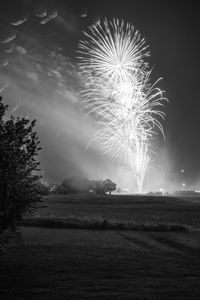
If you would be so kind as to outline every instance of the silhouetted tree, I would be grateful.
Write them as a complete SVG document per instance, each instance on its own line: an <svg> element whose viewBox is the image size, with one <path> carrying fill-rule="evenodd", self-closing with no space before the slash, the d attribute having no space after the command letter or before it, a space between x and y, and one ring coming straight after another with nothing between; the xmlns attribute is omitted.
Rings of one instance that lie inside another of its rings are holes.
<svg viewBox="0 0 200 300"><path fill-rule="evenodd" d="M77 176L73 176L69 178L68 179L68 184L72 192L82 194L89 193L91 184L89 180L86 178L81 177Z"/></svg>
<svg viewBox="0 0 200 300"><path fill-rule="evenodd" d="M104 190L107 194L107 191L111 196L111 192L112 192L116 190L116 184L109 179L107 179L103 181L103 184Z"/></svg>
<svg viewBox="0 0 200 300"><path fill-rule="evenodd" d="M0 100L0 231L2 231L9 228L14 231L17 225L22 219L25 213L32 210L36 203L41 200L36 185L39 178L37 174L39 163L36 158L40 149L37 133L33 131L36 122L35 120L31 121L25 118L15 118L12 116L6 120L5 115L8 106L3 104L1 97Z"/></svg>
<svg viewBox="0 0 200 300"><path fill-rule="evenodd" d="M78 176L73 176L66 179L64 179L61 184L59 184L54 188L53 193L58 194L77 194L75 193L82 194L92 193L95 194L104 194L108 192L109 192L109 194L116 189L116 184L109 179L104 180L106 181L100 180L88 180L87 178L83 178Z"/></svg>
<svg viewBox="0 0 200 300"><path fill-rule="evenodd" d="M63 183L59 184L54 185L54 186L51 191L53 194L65 194L67 193L63 191L63 187L62 184Z"/></svg>
<svg viewBox="0 0 200 300"><path fill-rule="evenodd" d="M61 183L62 184L59 184L55 187L54 192L54 193L61 194L65 194L74 193L74 191L70 186L69 180L68 179L64 179Z"/></svg>
<svg viewBox="0 0 200 300"><path fill-rule="evenodd" d="M98 194L105 194L105 190L103 184L103 180L93 180L92 183L92 189L91 189L93 193Z"/></svg>
<svg viewBox="0 0 200 300"><path fill-rule="evenodd" d="M75 193L82 194L89 193L91 188L91 183L88 179L76 176L72 176L67 179L64 179L61 184L56 187L54 191L54 193L63 194L77 194Z"/></svg>

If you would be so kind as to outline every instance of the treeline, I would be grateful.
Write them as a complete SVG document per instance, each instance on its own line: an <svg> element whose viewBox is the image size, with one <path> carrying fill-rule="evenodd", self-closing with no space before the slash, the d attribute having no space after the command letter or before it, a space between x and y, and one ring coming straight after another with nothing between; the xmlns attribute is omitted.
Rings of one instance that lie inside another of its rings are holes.
<svg viewBox="0 0 200 300"><path fill-rule="evenodd" d="M76 176L73 176L63 180L60 184L58 184L51 186L46 186L40 183L38 185L41 194L46 195L50 193L59 194L90 194L88 193L95 194L104 194L108 193L110 194L114 191L116 190L116 184L109 179L103 180L89 180L89 179Z"/></svg>

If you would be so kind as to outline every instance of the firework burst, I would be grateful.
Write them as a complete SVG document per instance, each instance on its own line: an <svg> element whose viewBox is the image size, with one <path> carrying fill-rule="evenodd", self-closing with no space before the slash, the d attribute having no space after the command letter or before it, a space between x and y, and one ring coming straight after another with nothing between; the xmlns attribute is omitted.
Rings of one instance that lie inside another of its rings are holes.
<svg viewBox="0 0 200 300"><path fill-rule="evenodd" d="M136 178L139 192L141 192L144 178L150 159L152 139L156 131L156 127L163 133L162 123L158 120L164 119L164 112L159 107L163 106L163 99L162 92L157 86L158 81L153 84L150 83L151 71L148 64L145 60L149 55L148 47L143 39L133 26L117 19L110 22L106 20L96 26L90 26L88 33L85 31L85 39L79 43L79 49L80 69L86 80L86 86L83 92L83 99L84 109L90 114L95 115L98 128L92 140L98 140L103 144L105 153L109 155L113 161L124 164L132 169Z"/></svg>

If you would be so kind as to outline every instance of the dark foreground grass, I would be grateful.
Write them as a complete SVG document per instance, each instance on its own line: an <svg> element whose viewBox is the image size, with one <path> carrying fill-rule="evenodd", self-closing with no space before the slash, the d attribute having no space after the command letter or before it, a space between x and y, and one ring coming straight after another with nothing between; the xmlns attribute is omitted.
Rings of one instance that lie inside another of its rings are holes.
<svg viewBox="0 0 200 300"><path fill-rule="evenodd" d="M96 219L82 218L83 219L72 216L68 217L43 216L42 216L38 216L40 217L36 217L26 218L23 222L23 226L33 226L51 228L59 228L80 229L103 230L116 230L149 231L167 232L171 231L176 232L181 232L189 230L189 227L181 225L173 224L164 224L160 223L154 224L153 223L139 224L132 222L128 222L116 220L108 220L101 218Z"/></svg>
<svg viewBox="0 0 200 300"><path fill-rule="evenodd" d="M105 230L101 231L30 227L21 227L21 233L8 246L7 252L0 259L0 299L5 300L27 299L34 300L83 300L178 300L195 300L200 299L200 256L199 247L200 237L198 232L173 232L157 233L146 232Z"/></svg>
<svg viewBox="0 0 200 300"><path fill-rule="evenodd" d="M86 299L95 300L192 300L200 299L200 230L194 230L184 231L188 228L195 229L200 228L200 200L191 201L166 197L149 197L127 196L102 197L72 196L55 196L45 197L38 212L31 218L26 218L24 222L26 226L21 228L21 234L17 235L15 240L11 239L3 256L0 256L0 298L4 300L28 299L35 300L73 299L78 300Z"/></svg>

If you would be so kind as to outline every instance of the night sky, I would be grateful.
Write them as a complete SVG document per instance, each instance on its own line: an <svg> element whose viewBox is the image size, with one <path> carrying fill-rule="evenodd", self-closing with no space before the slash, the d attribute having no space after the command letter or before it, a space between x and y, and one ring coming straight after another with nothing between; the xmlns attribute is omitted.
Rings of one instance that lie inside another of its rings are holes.
<svg viewBox="0 0 200 300"><path fill-rule="evenodd" d="M157 153L147 173L145 184L146 190L163 188L167 190L183 188L183 183L187 189L200 189L200 141L199 137L200 123L199 113L200 107L199 100L200 40L199 7L196 1L93 1L66 1L62 0L50 1L22 1L1 1L0 22L0 88L5 103L9 104L9 113L18 116L25 116L37 119L37 129L43 149L40 156L45 179L49 182L57 182L72 175L81 175L89 178L104 179L108 177L116 181L119 186L128 188L134 192L135 184L129 171L115 165L106 157L102 155L102 146L97 143L85 150L94 130L93 122L82 113L80 104L82 80L77 65L77 52L78 43L87 27L105 17L109 19L118 18L132 23L145 39L151 52L149 63L153 68L152 81L162 77L159 87L164 90L169 102L165 104L166 119L163 125L166 138L165 142L160 134L153 143Z"/></svg>

